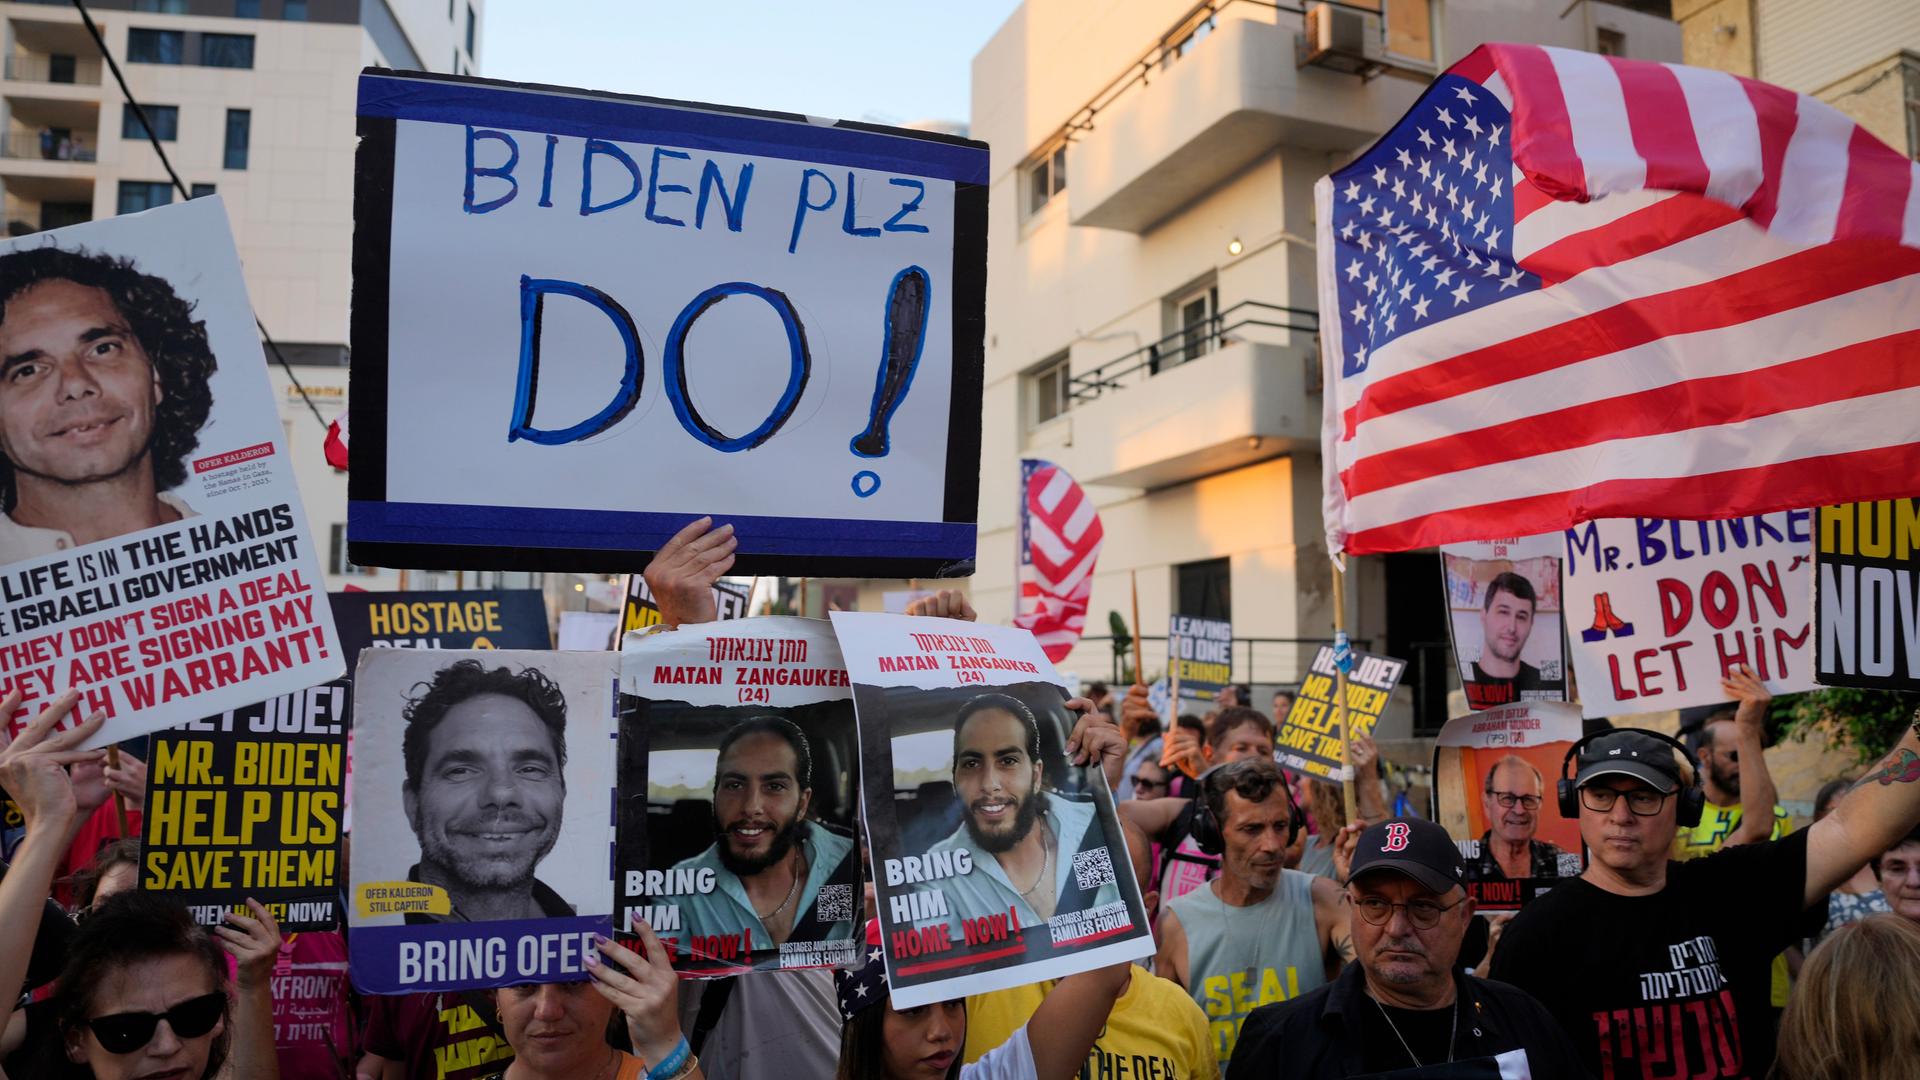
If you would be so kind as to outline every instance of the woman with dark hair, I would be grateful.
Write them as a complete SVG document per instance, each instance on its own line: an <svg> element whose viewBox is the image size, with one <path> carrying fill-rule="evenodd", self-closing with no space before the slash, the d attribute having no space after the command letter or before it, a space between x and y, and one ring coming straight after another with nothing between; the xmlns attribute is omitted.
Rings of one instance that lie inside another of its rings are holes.
<svg viewBox="0 0 1920 1080"><path fill-rule="evenodd" d="M1024 1028L969 1066L960 1062L966 1039L967 1016L964 998L899 1010L892 1007L879 947L872 947L862 967L835 973L844 1024L837 1080L1071 1080L1079 1075L1114 1005L1131 982L1130 964L1123 963L1062 978L1047 995ZM1029 1031L1045 1031L1045 1040L1029 1040Z"/></svg>
<svg viewBox="0 0 1920 1080"><path fill-rule="evenodd" d="M184 908L164 897L132 889L102 902L71 938L52 1004L60 1039L47 1039L34 1077L151 1078L158 1080L207 1080L230 1058L234 1076L277 1080L270 980L282 941L276 924L263 906L249 899L252 917L231 912L211 936L195 924ZM96 759L104 752L72 749L97 732L105 717L100 713L65 731L55 730L78 698L71 692L61 695L12 741L0 733L0 784L13 798L25 822L25 835L0 885L0 1001L15 1000L40 922L34 916L51 886L58 854L78 810L68 766ZM230 1002L221 945L238 960L236 986ZM0 697L0 715L10 715L22 702L18 690Z"/></svg>
<svg viewBox="0 0 1920 1080"><path fill-rule="evenodd" d="M137 888L139 870L142 859L142 841L138 835L116 838L100 847L92 860L73 876L74 910L77 918L112 896Z"/></svg>

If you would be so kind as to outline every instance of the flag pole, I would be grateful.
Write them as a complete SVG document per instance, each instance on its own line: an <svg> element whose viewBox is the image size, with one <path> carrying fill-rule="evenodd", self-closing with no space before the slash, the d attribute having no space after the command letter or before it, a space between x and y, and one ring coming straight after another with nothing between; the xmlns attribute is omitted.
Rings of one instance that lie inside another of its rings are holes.
<svg viewBox="0 0 1920 1080"><path fill-rule="evenodd" d="M111 794L120 837L126 837L130 835L127 809L124 797L117 789ZM107 749L107 766L117 771L120 767L120 759L117 745L110 745Z"/></svg>
<svg viewBox="0 0 1920 1080"><path fill-rule="evenodd" d="M1131 610L1133 637L1132 647L1134 683L1143 683L1144 677L1142 658L1142 646L1138 594L1137 571L1130 570L1131 598Z"/></svg>
<svg viewBox="0 0 1920 1080"><path fill-rule="evenodd" d="M1345 779L1341 785L1346 821L1350 824L1358 822L1357 799L1350 741L1347 730L1347 673L1353 663L1345 623L1344 568L1336 562L1333 573L1333 619L1335 634L1335 684L1332 726L1341 745Z"/></svg>

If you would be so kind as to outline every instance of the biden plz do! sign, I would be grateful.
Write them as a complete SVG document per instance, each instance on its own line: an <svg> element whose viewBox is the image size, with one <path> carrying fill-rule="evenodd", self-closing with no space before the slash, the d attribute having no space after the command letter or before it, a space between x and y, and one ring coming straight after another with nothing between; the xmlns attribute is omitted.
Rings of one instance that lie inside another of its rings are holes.
<svg viewBox="0 0 1920 1080"><path fill-rule="evenodd" d="M941 134L571 90L371 70L360 78L352 375L355 415L349 534L352 558L365 565L635 571L684 524L704 514L734 526L740 547L735 572L947 576L971 573L977 512L984 306L987 151L983 144Z"/></svg>

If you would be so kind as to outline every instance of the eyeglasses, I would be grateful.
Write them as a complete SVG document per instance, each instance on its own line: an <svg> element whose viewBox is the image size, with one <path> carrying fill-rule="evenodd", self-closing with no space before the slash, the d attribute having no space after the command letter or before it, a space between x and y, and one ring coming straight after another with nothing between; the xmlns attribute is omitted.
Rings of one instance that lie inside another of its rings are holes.
<svg viewBox="0 0 1920 1080"><path fill-rule="evenodd" d="M1131 779L1135 788L1141 788L1162 789L1168 786L1168 780L1149 777L1142 774L1135 774Z"/></svg>
<svg viewBox="0 0 1920 1080"><path fill-rule="evenodd" d="M1541 796L1504 792L1488 792L1502 808L1511 809L1517 803L1530 811L1538 809L1542 801Z"/></svg>
<svg viewBox="0 0 1920 1080"><path fill-rule="evenodd" d="M1377 926L1384 926L1390 921L1394 908L1405 909L1409 921L1417 929L1425 930L1434 928L1446 912L1463 903L1464 899L1445 905L1426 899L1417 899L1404 903L1396 903L1377 896L1356 897L1348 896L1349 902L1367 923Z"/></svg>
<svg viewBox="0 0 1920 1080"><path fill-rule="evenodd" d="M147 1045L153 1038L159 1021L165 1019L175 1036L182 1039L196 1038L209 1033L224 1015L227 997L221 990L178 1003L163 1013L141 1012L118 1013L90 1019L86 1023L103 1049L112 1054L129 1054Z"/></svg>
<svg viewBox="0 0 1920 1080"><path fill-rule="evenodd" d="M1645 788L1639 788L1624 793L1631 813L1636 816L1650 817L1658 814L1669 795ZM1622 793L1616 789L1599 787L1587 787L1580 790L1581 803L1588 809L1601 813L1611 812Z"/></svg>

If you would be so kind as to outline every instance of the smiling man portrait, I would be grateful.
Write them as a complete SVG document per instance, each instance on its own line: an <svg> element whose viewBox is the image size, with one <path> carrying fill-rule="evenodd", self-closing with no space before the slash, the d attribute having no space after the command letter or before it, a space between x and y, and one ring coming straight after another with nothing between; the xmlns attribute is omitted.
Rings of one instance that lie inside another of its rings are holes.
<svg viewBox="0 0 1920 1080"><path fill-rule="evenodd" d="M203 322L164 279L139 271L129 259L43 246L0 256L0 564L52 553L195 516L191 507L168 491L187 480L189 459L212 409L211 379L216 367Z"/></svg>

